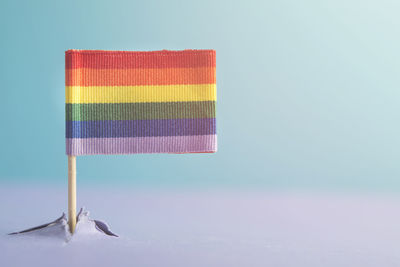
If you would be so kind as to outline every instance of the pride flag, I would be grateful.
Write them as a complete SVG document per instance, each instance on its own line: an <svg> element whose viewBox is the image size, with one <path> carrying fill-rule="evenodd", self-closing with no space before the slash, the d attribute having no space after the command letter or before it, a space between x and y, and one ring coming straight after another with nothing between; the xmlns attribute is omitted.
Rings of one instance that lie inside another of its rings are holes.
<svg viewBox="0 0 400 267"><path fill-rule="evenodd" d="M145 52L85 50L69 50L65 52L66 116L66 154L71 156L95 154L169 153L217 152L216 124L216 55L214 50L153 51Z"/></svg>

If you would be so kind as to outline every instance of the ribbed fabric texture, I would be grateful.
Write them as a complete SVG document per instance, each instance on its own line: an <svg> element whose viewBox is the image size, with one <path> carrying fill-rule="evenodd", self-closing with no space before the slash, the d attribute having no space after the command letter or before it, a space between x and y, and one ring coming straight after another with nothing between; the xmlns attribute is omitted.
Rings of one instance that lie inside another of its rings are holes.
<svg viewBox="0 0 400 267"><path fill-rule="evenodd" d="M83 50L68 50L65 55L66 59L66 154L71 155L148 153L192 153L217 152L216 122L216 59L214 50L153 51L147 52Z"/></svg>

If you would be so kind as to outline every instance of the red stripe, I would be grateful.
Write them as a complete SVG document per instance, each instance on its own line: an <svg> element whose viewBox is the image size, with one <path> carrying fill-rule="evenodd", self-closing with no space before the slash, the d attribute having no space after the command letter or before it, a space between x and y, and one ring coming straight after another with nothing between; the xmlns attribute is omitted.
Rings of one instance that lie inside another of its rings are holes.
<svg viewBox="0 0 400 267"><path fill-rule="evenodd" d="M159 51L145 51L141 52L131 51L113 51L91 50L68 50L65 54L65 59L66 69L85 68L101 69L150 68L185 68L208 67L216 67L216 54L215 50L194 50L172 51L165 50Z"/></svg>

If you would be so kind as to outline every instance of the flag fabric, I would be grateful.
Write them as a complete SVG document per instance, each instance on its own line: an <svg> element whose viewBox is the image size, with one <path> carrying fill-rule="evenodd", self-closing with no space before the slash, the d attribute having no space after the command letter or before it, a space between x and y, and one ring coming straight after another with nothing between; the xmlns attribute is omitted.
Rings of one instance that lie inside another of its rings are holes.
<svg viewBox="0 0 400 267"><path fill-rule="evenodd" d="M217 148L216 121L216 54L214 50L153 51L140 52L130 51L74 50L69 50L65 52L66 116L66 155L115 154L156 153L185 153L216 152Z"/></svg>

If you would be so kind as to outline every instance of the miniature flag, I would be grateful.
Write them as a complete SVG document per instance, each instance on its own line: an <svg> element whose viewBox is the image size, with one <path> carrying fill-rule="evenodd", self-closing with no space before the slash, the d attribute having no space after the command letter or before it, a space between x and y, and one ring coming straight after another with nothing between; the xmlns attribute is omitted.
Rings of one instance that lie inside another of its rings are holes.
<svg viewBox="0 0 400 267"><path fill-rule="evenodd" d="M216 152L217 148L215 111L216 107L216 55L214 50L153 51L148 52L81 50L68 50L65 55L66 71L66 154L71 156L95 154L169 153L181 153Z"/></svg>

